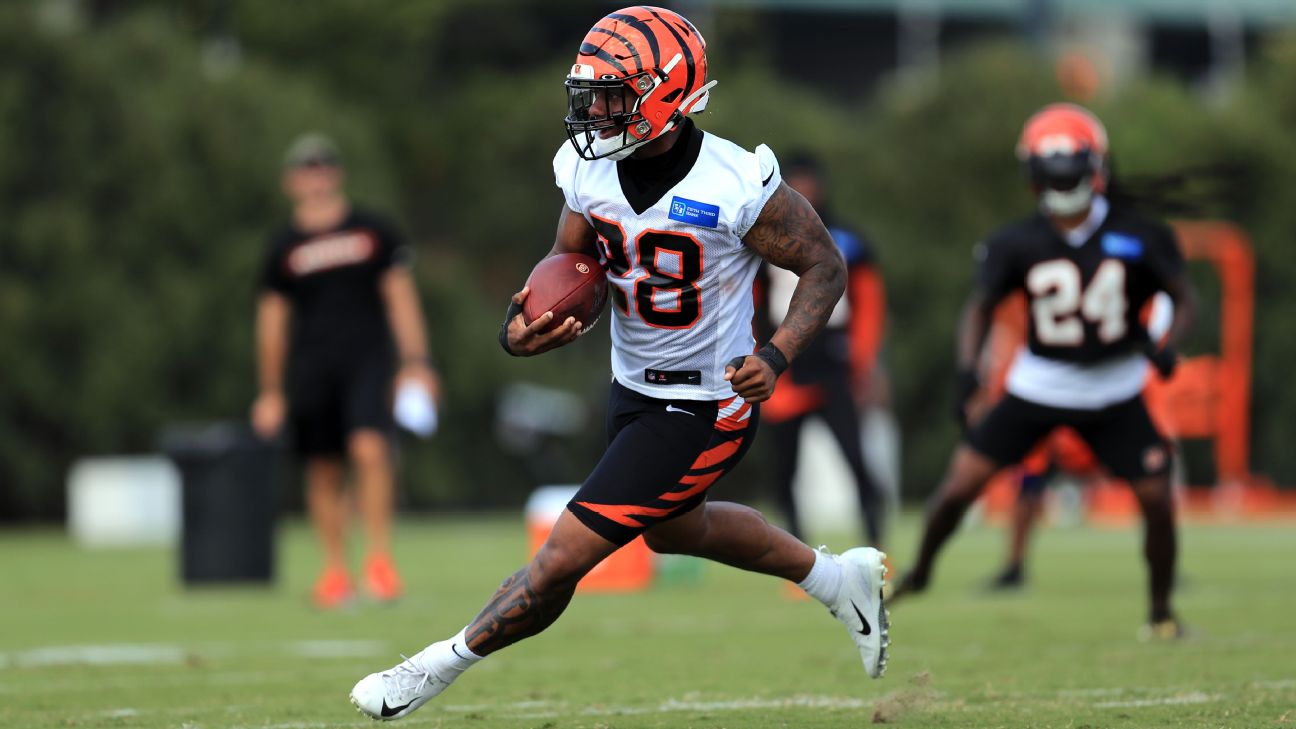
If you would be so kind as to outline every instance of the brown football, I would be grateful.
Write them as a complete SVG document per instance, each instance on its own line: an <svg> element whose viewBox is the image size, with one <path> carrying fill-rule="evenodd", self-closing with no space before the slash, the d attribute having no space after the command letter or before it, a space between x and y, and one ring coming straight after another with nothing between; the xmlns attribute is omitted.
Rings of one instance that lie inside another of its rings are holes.
<svg viewBox="0 0 1296 729"><path fill-rule="evenodd" d="M571 315L587 329L596 322L606 303L607 295L607 284L604 270L598 259L581 253L567 253L551 256L538 263L529 276L526 284L531 290L523 304L524 321L529 324L548 311L553 311L554 317L548 330L560 325Z"/></svg>

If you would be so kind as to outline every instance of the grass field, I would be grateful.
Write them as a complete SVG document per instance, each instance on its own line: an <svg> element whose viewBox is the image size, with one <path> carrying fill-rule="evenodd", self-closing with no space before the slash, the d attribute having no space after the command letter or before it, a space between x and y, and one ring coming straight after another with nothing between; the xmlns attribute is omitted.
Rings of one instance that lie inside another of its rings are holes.
<svg viewBox="0 0 1296 729"><path fill-rule="evenodd" d="M1145 608L1136 531L1049 529L1038 540L1031 588L1014 596L987 596L978 587L997 564L1003 536L992 528L966 529L948 550L932 591L893 610L893 656L886 679L868 681L844 629L815 603L788 601L776 581L707 564L696 584L673 584L635 595L581 595L554 628L479 665L439 699L399 724L414 727L847 727L878 723L907 727L1296 727L1296 529L1290 525L1190 526L1184 534L1179 609L1196 634L1177 644L1142 644L1134 639ZM283 528L277 588L184 590L176 583L175 557L167 550L81 552L55 530L0 531L0 727L306 728L371 726L346 700L355 680L459 629L524 555L520 518L404 521L398 532L397 555L405 569L410 595L398 605L329 613L311 611L304 600L316 565L312 541L301 523ZM895 553L902 563L914 543L913 517L900 524Z"/></svg>

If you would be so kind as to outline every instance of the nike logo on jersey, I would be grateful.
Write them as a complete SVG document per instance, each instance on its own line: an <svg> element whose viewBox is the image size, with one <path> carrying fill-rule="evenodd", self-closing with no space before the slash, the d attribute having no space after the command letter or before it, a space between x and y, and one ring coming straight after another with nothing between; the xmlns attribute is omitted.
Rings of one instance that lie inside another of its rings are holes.
<svg viewBox="0 0 1296 729"><path fill-rule="evenodd" d="M695 416L695 413L681 408L677 408L669 404L665 407L667 412L675 412L687 414L691 416Z"/></svg>
<svg viewBox="0 0 1296 729"><path fill-rule="evenodd" d="M861 635L867 636L871 634L871 628L869 623L855 603L852 600L851 604L863 626L863 628L858 631Z"/></svg>
<svg viewBox="0 0 1296 729"><path fill-rule="evenodd" d="M389 707L384 697L383 705L381 709L381 717L390 718L403 711L411 705L413 701L407 703L407 704L395 707Z"/></svg>

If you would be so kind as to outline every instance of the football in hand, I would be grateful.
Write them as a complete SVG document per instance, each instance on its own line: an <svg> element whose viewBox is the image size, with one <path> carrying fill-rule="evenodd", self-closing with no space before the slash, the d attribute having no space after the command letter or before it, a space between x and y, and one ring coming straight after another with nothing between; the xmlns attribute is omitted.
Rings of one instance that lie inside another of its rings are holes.
<svg viewBox="0 0 1296 729"><path fill-rule="evenodd" d="M607 295L607 283L603 268L598 259L581 253L566 253L548 257L537 264L525 283L530 291L523 304L523 319L528 325L550 310L555 315L546 331L559 326L570 316L582 324L583 330L587 330L596 322L606 303Z"/></svg>

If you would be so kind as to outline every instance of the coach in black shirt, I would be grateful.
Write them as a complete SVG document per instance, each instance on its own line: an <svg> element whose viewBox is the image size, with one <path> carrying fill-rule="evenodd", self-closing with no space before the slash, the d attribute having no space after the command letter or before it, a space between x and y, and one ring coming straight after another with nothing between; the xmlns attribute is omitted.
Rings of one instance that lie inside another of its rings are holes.
<svg viewBox="0 0 1296 729"><path fill-rule="evenodd" d="M256 328L260 392L252 408L252 424L261 437L273 437L288 420L295 449L304 462L308 511L324 551L324 567L313 592L316 605L327 608L345 604L355 596L344 549L348 502L343 488L348 457L354 470L358 505L367 541L363 586L371 597L384 601L397 598L403 590L389 551L393 503L393 473L390 443L393 381L415 383L435 397L439 380L429 365L423 319L408 261L409 251L385 219L351 207L343 189L344 173L336 146L323 135L306 134L288 150L282 184L293 205L291 222L271 240L260 284Z"/></svg>

